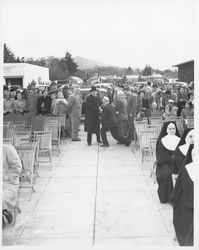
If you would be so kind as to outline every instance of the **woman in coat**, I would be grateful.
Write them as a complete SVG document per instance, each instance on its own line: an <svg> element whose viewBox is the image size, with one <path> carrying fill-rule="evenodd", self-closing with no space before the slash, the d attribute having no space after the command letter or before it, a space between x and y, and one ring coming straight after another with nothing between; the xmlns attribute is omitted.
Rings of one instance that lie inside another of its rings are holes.
<svg viewBox="0 0 199 250"><path fill-rule="evenodd" d="M182 165L181 170L177 179L176 183L171 200L173 205L173 223L175 230L176 236L180 246L193 246L193 234L194 230L193 225L193 217L194 197L193 192L195 178L197 178L198 170L197 172L198 167L194 160L194 148L193 150L194 144L190 145L190 146L185 159Z"/></svg>
<svg viewBox="0 0 199 250"><path fill-rule="evenodd" d="M52 113L51 112L51 107L52 101L50 96L48 96L48 94L47 90L45 90L42 92L42 96L40 97L39 97L37 105L38 114L44 115Z"/></svg>
<svg viewBox="0 0 199 250"><path fill-rule="evenodd" d="M88 146L90 146L92 142L92 134L95 133L97 138L97 142L100 143L100 124L99 113L100 111L99 100L97 97L97 90L95 86L92 86L91 89L91 94L87 97L86 104L85 124L85 131L87 131L87 142Z"/></svg>
<svg viewBox="0 0 199 250"><path fill-rule="evenodd" d="M161 203L165 203L170 202L170 198L172 193L173 187L172 177L173 169L173 155L176 148L180 140L180 138L178 130L175 122L173 122L169 121L164 123L156 144L156 156L157 162L156 173L156 177L158 185L158 195Z"/></svg>

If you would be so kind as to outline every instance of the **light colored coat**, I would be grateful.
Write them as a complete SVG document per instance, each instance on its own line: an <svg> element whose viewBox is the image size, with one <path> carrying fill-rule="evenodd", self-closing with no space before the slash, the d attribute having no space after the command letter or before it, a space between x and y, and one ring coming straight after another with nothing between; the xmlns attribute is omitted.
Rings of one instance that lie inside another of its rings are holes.
<svg viewBox="0 0 199 250"><path fill-rule="evenodd" d="M70 117L79 118L81 118L82 102L82 101L79 95L71 95L68 100L68 111L70 115Z"/></svg>
<svg viewBox="0 0 199 250"><path fill-rule="evenodd" d="M3 191L2 208L12 212L13 209L15 205L15 199L17 195L19 184L19 177L22 170L22 166L20 158L16 150L12 145L8 145L4 144L3 147Z"/></svg>

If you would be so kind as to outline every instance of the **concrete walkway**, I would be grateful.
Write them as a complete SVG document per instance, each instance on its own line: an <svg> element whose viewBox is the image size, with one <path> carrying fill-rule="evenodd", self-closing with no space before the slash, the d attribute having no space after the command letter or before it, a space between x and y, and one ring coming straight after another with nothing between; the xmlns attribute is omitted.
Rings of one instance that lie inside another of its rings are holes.
<svg viewBox="0 0 199 250"><path fill-rule="evenodd" d="M149 177L150 162L146 162L144 166L144 170L141 170L140 163L140 152L132 153L133 145L126 147L122 145L117 145L115 141L109 136L110 148L101 148L97 145L95 135L93 135L93 145L89 148L86 143L86 134L80 131L81 142L72 142L68 139L62 140L61 145L61 155L53 157L53 164L54 168L52 172L47 164L41 164L39 171L40 176L35 185L36 192L32 194L31 201L28 201L29 191L22 189L20 196L20 206L23 212L18 215L16 225L12 228L8 228L3 231L2 238L3 245L54 246L76 245L87 246L145 246L174 246L178 243L173 241L174 231L172 224L172 209L170 205L160 204L157 195L157 185L153 183L153 179Z"/></svg>

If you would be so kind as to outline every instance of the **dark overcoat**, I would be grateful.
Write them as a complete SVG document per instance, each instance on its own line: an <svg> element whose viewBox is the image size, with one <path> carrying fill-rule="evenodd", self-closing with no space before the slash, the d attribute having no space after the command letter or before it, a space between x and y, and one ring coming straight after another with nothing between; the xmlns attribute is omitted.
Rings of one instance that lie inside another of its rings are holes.
<svg viewBox="0 0 199 250"><path fill-rule="evenodd" d="M86 104L85 122L85 131L92 133L98 133L100 128L99 110L99 102L98 98L92 95L90 95L87 97Z"/></svg>

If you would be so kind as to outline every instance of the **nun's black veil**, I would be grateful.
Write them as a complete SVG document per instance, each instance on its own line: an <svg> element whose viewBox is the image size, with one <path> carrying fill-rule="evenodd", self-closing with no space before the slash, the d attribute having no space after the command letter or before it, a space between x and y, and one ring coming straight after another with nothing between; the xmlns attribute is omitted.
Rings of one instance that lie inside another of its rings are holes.
<svg viewBox="0 0 199 250"><path fill-rule="evenodd" d="M187 154L182 164L182 166L175 185L173 192L171 196L171 203L173 206L174 210L173 221L176 233L176 235L181 246L192 246L193 244L193 222L191 218L191 214L193 210L193 202L194 204L193 197L193 186L192 188L187 185L186 192L183 192L183 188L186 184L186 182L184 182L183 173L184 170L186 165L192 162L192 158L191 154L195 144L191 144L189 147ZM183 228L181 222L183 220L183 215L186 221L188 221L187 228ZM185 210L190 212L189 216L184 212ZM182 218L182 219L179 219L179 212ZM184 240L182 236L182 235L184 235Z"/></svg>
<svg viewBox="0 0 199 250"><path fill-rule="evenodd" d="M185 140L188 133L192 130L194 129L192 128L189 128L185 129L181 138L178 144L178 147L185 144L187 142Z"/></svg>
<svg viewBox="0 0 199 250"><path fill-rule="evenodd" d="M178 181L179 183L180 179L181 172L186 165L192 162L192 158L191 153L194 147L194 144L190 144L189 148L183 162L182 163L182 167L181 165L179 176L177 179L176 183L172 196L172 201L173 205L174 205L176 201L179 197L181 192L181 190L178 186Z"/></svg>
<svg viewBox="0 0 199 250"><path fill-rule="evenodd" d="M184 160L182 164L182 168L183 167L188 164L192 162L193 160L191 154L194 147L194 144L190 144L189 148L186 155Z"/></svg>

